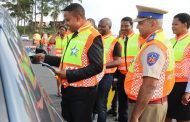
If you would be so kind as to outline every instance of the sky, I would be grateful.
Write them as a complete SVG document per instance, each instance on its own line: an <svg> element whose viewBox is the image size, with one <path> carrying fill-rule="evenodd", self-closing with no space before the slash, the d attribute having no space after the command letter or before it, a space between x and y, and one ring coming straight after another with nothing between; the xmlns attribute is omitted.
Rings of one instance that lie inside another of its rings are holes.
<svg viewBox="0 0 190 122"><path fill-rule="evenodd" d="M190 9L189 0L82 0L82 2L81 4L78 0L74 0L74 2L80 3L84 8L86 13L86 18L92 18L96 20L96 26L101 18L107 17L111 19L112 21L112 33L114 34L118 34L120 26L120 21L123 17L128 16L134 19L136 18L137 14L136 4L137 5L142 5L151 7L155 7L161 9L167 10L168 12L164 17L163 27L165 31L169 38L173 37L174 36L172 33L171 26L173 18L173 16L174 16L179 13L186 13L190 14ZM134 24L134 31L138 33L138 31L136 28L136 24Z"/></svg>
<svg viewBox="0 0 190 122"><path fill-rule="evenodd" d="M137 5L142 5L151 7L155 7L161 9L167 10L169 12L168 13L164 15L163 29L164 29L169 38L173 37L174 36L171 29L172 19L173 21L173 16L174 16L179 13L186 13L190 14L190 7L189 2L190 0L82 0L82 3L81 3L77 0L72 1L75 2L79 3L84 7L86 14L86 18L91 18L95 19L96 23L97 26L99 21L99 20L105 17L107 17L111 19L112 21L112 29L111 29L113 34L116 35L118 34L120 26L120 21L123 17L128 16L134 19L136 18L137 14L136 4ZM44 17L44 21L46 22L53 21L51 17ZM63 14L64 13L60 14L58 20L61 21L63 20ZM136 28L136 22L134 25L134 30L137 34L138 32L138 30ZM40 20L40 16L37 18L38 22Z"/></svg>

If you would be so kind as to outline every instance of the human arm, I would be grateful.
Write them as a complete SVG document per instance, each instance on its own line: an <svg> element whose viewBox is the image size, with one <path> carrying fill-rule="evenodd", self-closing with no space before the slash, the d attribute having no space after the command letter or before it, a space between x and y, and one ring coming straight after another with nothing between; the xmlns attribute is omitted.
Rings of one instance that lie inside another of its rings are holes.
<svg viewBox="0 0 190 122"><path fill-rule="evenodd" d="M153 95L153 94L158 82L158 79L151 77L146 76L144 77L143 78L143 83L139 91L139 92L135 106L133 110L131 118L131 122L137 122L137 121L140 117L144 110L144 109L149 102Z"/></svg>
<svg viewBox="0 0 190 122"><path fill-rule="evenodd" d="M56 43L56 39L55 41L57 34L56 34L52 36L49 41L49 44L55 44Z"/></svg>
<svg viewBox="0 0 190 122"><path fill-rule="evenodd" d="M113 58L114 60L110 62L109 61L106 65L106 68L113 68L119 66L121 63L121 53L120 44L117 42L114 47L113 54Z"/></svg>
<svg viewBox="0 0 190 122"><path fill-rule="evenodd" d="M182 95L181 103L184 105L188 105L188 104L190 101L190 73L188 79L188 80L185 92L183 96Z"/></svg>
<svg viewBox="0 0 190 122"><path fill-rule="evenodd" d="M69 83L75 82L81 80L89 78L101 72L102 72L103 68L103 46L102 41L100 36L96 37L93 41L93 42L88 51L87 54L89 61L89 65L83 68L78 69L74 70L63 70L58 73L61 77L62 78L66 78Z"/></svg>
<svg viewBox="0 0 190 122"><path fill-rule="evenodd" d="M49 65L59 67L61 59L61 58L55 56L47 55L46 55L42 53L37 53L39 54L34 55L33 62L37 63L38 62L43 62L49 64Z"/></svg>
<svg viewBox="0 0 190 122"><path fill-rule="evenodd" d="M48 55L45 55L45 58L44 63L46 63L52 66L59 67L61 59L60 57Z"/></svg>
<svg viewBox="0 0 190 122"><path fill-rule="evenodd" d="M166 58L162 51L156 46L155 45L151 45L145 49L141 56L140 61L142 65L143 69L143 79L142 84L140 88L135 106L133 110L131 118L131 122L137 122L142 114L145 108L149 102L152 98L155 91L159 82L160 76L162 72L164 65L166 61Z"/></svg>
<svg viewBox="0 0 190 122"><path fill-rule="evenodd" d="M190 101L190 73L188 76L188 80L184 95L182 96L181 103L184 105L188 105L188 104ZM185 60L189 61L190 59L190 48L186 48L189 49L185 51L188 53L184 54L187 56L184 56L188 58ZM190 65L185 66L189 68L190 71ZM190 47L190 45L187 46Z"/></svg>

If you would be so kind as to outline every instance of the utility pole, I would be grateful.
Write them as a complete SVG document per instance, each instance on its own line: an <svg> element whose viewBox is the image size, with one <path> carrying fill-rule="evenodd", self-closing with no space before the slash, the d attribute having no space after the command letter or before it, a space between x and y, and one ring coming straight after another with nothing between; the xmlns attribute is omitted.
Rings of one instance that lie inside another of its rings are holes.
<svg viewBox="0 0 190 122"><path fill-rule="evenodd" d="M35 16L35 21L34 28L34 32L36 29L36 14L37 16L36 9L36 0L35 1L34 5L35 9L34 7L35 11L35 14L34 12Z"/></svg>
<svg viewBox="0 0 190 122"><path fill-rule="evenodd" d="M44 7L43 2L44 4L43 0L41 0L41 14L40 27L40 34L42 31L42 27L43 19L43 15L44 11L43 13Z"/></svg>

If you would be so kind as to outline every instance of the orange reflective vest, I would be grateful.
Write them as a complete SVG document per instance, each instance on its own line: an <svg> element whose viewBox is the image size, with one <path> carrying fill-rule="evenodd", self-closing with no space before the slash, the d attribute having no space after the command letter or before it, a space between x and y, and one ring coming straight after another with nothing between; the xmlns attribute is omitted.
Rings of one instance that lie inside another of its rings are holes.
<svg viewBox="0 0 190 122"><path fill-rule="evenodd" d="M171 91L175 82L174 71L174 57L171 43L170 42L166 37L163 31L164 30L159 30L149 36L146 40L141 49L135 58L133 63L131 64L129 68L126 76L124 85L126 93L130 99L137 100L137 97L141 86L143 81L142 78L143 68L141 63L140 58L144 50L150 45L155 45L159 47L163 52L166 58L167 64L166 62L163 68L156 88L150 101L153 101L164 97L168 95Z"/></svg>
<svg viewBox="0 0 190 122"><path fill-rule="evenodd" d="M64 57L62 57L60 67L59 67L62 71L62 69L71 70L83 68L89 65L90 63L87 54L88 51L93 42L94 38L100 35L98 31L93 28L89 22L86 22L78 31L78 35L75 37L71 39L72 35L71 33L68 38L69 38L70 42L67 48L63 50L63 54L65 53ZM96 75L89 78L78 81L72 83L68 83L66 79L62 80L62 84L66 87L66 86L79 87L91 87L97 85L102 78L104 74L104 71L102 71L102 72ZM67 43L67 41L64 42Z"/></svg>
<svg viewBox="0 0 190 122"><path fill-rule="evenodd" d="M114 47L117 41L117 39L113 36L111 32L109 33L106 35L105 35L101 38L103 38L104 51L105 57L106 62L105 60L104 62L108 63L113 61L114 59L113 55ZM113 68L106 68L105 73L106 74L110 73L114 73L116 71L117 67Z"/></svg>
<svg viewBox="0 0 190 122"><path fill-rule="evenodd" d="M138 41L139 35L132 32L132 33L128 35L128 40L126 50L126 57L127 55L126 59L127 67L129 67L134 57L135 55L136 57L136 55L140 49L139 47L139 43ZM122 74L126 74L127 73L125 61L125 57L124 46L124 38L120 37L118 42L120 43L121 49L121 55L122 61L120 65L119 64L118 69Z"/></svg>
<svg viewBox="0 0 190 122"><path fill-rule="evenodd" d="M172 38L171 41L174 49L175 63L175 76L176 82L187 82L188 80L188 76L190 73L190 35L189 33L185 33L187 34L184 34L177 38Z"/></svg>

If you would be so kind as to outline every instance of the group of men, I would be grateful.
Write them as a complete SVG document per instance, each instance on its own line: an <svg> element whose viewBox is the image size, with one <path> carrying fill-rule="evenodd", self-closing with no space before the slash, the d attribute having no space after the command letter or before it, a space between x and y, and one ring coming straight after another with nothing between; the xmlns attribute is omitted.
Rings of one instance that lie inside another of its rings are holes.
<svg viewBox="0 0 190 122"><path fill-rule="evenodd" d="M169 122L173 118L180 122L186 122L190 121L190 80L188 76L190 73L190 36L188 32L190 24L190 18L188 14L184 13L177 14L174 18L172 25L172 29L176 37L170 41L166 36L162 28L163 16L167 11L149 7L141 6L137 5L138 13L137 19L133 20L129 17L124 17L121 21L120 36L118 39L113 36L111 32L112 21L108 18L104 18L100 20L97 29L94 28L90 22L86 20L84 8L80 4L74 3L68 6L63 10L65 22L70 32L65 37L65 41L62 42L64 46L60 57L41 54L37 54L34 59L37 61L43 61L53 66L57 66L56 73L61 83L61 88L62 100L61 104L62 110L62 115L65 120L69 122L92 122L92 113L96 108L98 115L98 122L106 122L107 107L106 107L108 95L113 79L113 73L118 80L118 99L119 103L118 114L118 122L162 122L166 121ZM138 22L137 27L139 34L135 34L133 30L133 22Z"/></svg>

